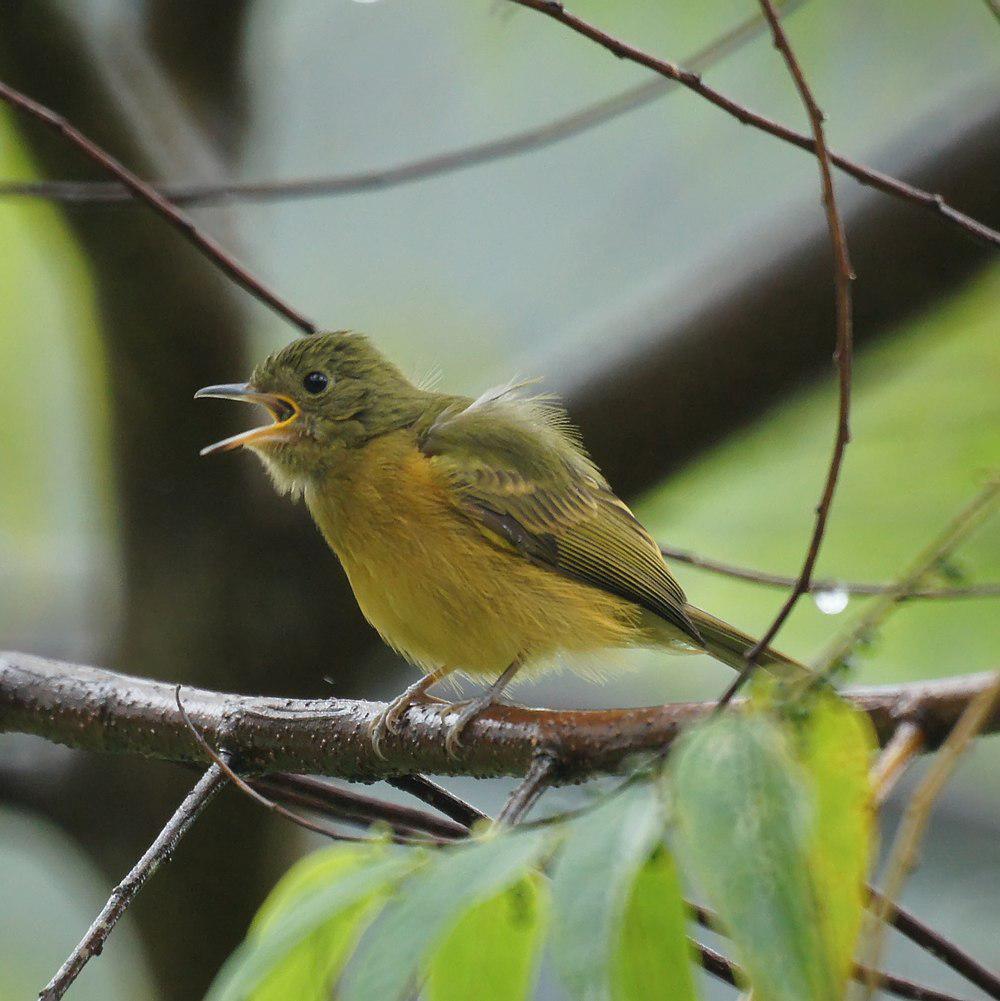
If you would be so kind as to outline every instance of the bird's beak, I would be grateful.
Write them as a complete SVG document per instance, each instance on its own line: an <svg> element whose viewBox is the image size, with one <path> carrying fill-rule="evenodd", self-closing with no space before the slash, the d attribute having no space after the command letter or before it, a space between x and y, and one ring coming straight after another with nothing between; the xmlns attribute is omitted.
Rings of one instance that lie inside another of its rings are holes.
<svg viewBox="0 0 1000 1001"><path fill-rule="evenodd" d="M251 429L208 446L200 451L202 456L228 451L243 446L255 444L262 441L286 438L286 431L300 416L301 410L291 398L280 394L260 392L249 383L216 385L203 388L195 392L195 398L217 398L234 400L262 405L269 411L274 420L271 424Z"/></svg>

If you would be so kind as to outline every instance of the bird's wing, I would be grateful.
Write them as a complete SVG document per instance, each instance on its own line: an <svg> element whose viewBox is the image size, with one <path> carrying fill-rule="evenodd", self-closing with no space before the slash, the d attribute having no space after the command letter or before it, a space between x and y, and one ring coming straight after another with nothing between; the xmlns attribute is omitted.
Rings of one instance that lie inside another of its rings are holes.
<svg viewBox="0 0 1000 1001"><path fill-rule="evenodd" d="M700 644L698 631L685 612L686 596L665 565L658 547L629 509L614 493L582 448L563 411L546 398L521 396L518 386L507 386L472 401L455 401L418 432L419 448L438 467L454 496L456 505L493 542L515 551L533 563L574 578L635 603L666 620Z"/></svg>

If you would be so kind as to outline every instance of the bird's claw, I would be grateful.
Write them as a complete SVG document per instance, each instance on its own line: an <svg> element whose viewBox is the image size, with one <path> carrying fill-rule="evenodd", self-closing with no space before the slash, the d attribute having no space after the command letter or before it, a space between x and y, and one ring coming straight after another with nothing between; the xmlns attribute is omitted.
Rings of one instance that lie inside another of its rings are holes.
<svg viewBox="0 0 1000 1001"><path fill-rule="evenodd" d="M375 754L382 760L387 760L383 749L384 743L388 737L397 735L401 729L403 718L410 707L421 701L421 695L407 691L387 705L368 725L369 737ZM438 702L432 696L423 696L428 702Z"/></svg>
<svg viewBox="0 0 1000 1001"><path fill-rule="evenodd" d="M450 758L457 758L462 747L461 736L466 727L477 717L495 702L495 698L490 694L470 700L441 707L442 715L446 716L457 711L457 717L448 727L445 737L445 749Z"/></svg>

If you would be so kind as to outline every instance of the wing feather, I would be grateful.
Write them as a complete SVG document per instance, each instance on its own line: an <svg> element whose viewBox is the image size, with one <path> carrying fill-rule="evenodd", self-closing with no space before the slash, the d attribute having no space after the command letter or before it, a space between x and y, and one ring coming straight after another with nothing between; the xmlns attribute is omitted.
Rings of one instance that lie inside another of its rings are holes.
<svg viewBox="0 0 1000 1001"><path fill-rule="evenodd" d="M666 620L700 644L701 637L685 611L686 599L683 590L670 574L654 541L587 457L564 412L548 398L519 396L520 386L509 386L488 392L475 401L452 401L419 435L420 449L438 466L452 489L457 507L493 541L501 540L528 560L635 603Z"/></svg>

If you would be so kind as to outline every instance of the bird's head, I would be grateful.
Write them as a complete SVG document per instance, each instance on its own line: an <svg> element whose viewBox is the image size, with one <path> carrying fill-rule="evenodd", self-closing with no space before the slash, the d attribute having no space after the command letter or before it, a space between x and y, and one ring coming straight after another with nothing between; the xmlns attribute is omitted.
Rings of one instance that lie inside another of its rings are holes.
<svg viewBox="0 0 1000 1001"><path fill-rule="evenodd" d="M269 356L255 367L249 382L210 386L199 390L194 396L230 399L264 406L273 420L204 448L202 456L244 447L254 450L264 461L279 487L285 490L301 490L308 480L327 471L344 449L361 446L371 438L412 422L419 416L423 394L362 335L343 331L308 336L297 340Z"/></svg>

